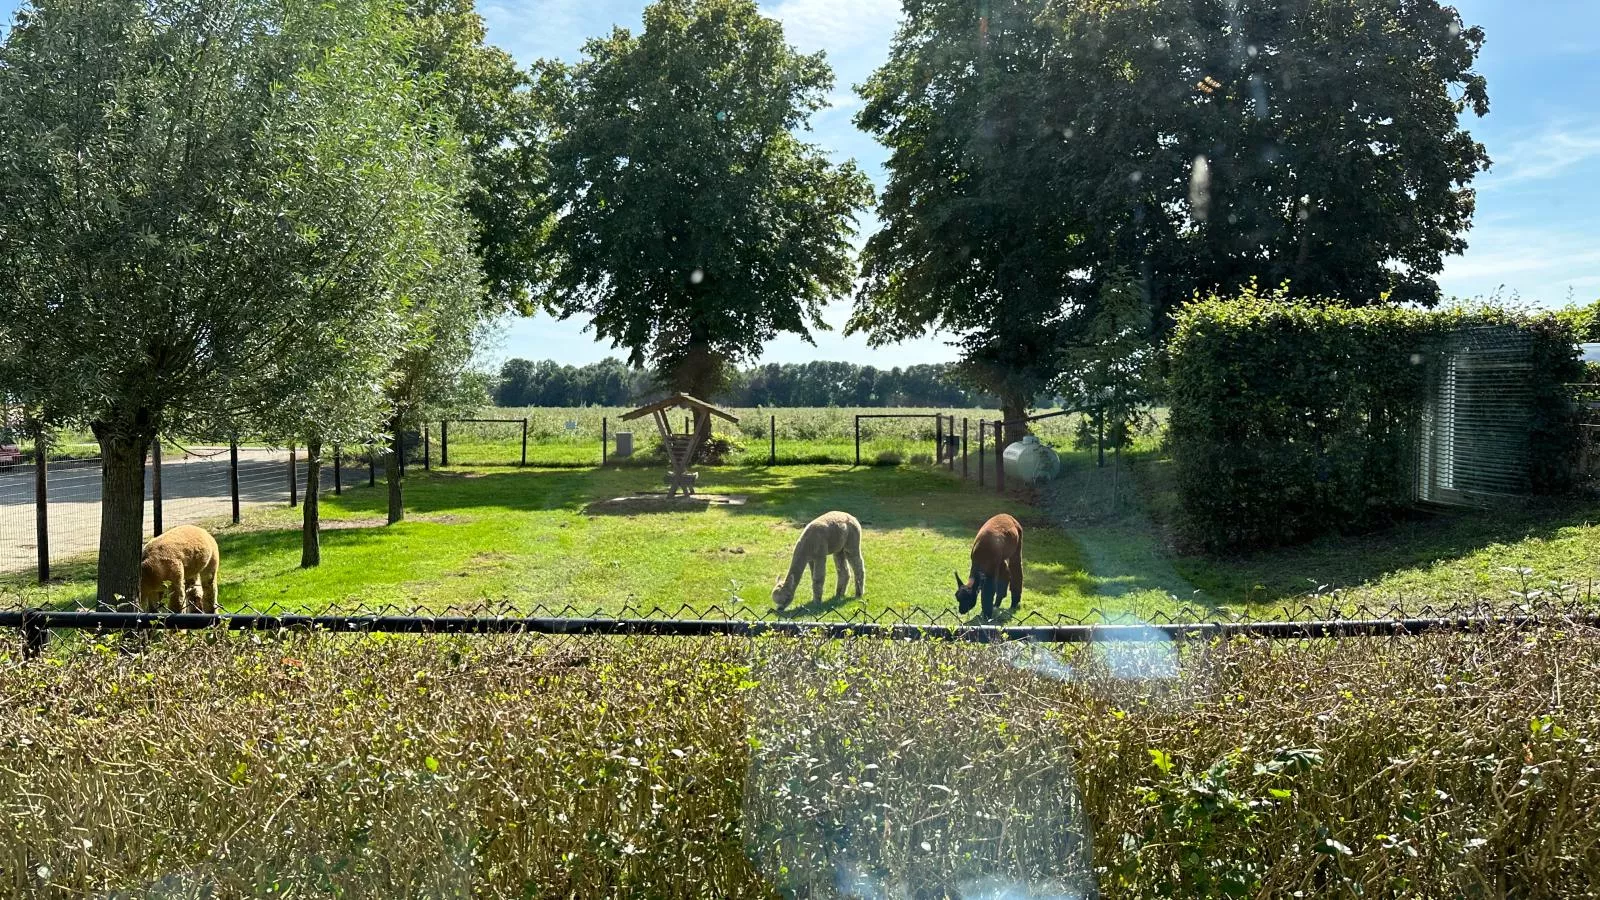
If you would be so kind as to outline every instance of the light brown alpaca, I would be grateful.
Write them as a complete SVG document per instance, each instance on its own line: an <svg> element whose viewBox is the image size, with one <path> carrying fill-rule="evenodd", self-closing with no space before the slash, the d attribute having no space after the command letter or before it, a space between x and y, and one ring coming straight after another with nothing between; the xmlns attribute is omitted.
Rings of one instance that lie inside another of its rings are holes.
<svg viewBox="0 0 1600 900"><path fill-rule="evenodd" d="M140 570L140 608L148 612L156 611L164 603L171 612L184 612L186 606L192 605L201 612L214 613L216 609L217 589L216 584L220 558L219 548L213 537L203 529L187 525L172 529L145 544Z"/></svg>
<svg viewBox="0 0 1600 900"><path fill-rule="evenodd" d="M820 604L822 600L827 558L832 555L838 571L838 583L835 599L843 597L849 580L846 565L854 574L856 599L864 595L864 564L861 552L861 525L853 515L838 511L830 511L816 518L806 526L794 549L790 566L784 578L780 579L772 591L772 599L779 609L785 608L792 600L803 570L810 565L813 585L813 603Z"/></svg>
<svg viewBox="0 0 1600 900"><path fill-rule="evenodd" d="M984 618L992 617L998 600L1009 586L1012 610L1020 605L1023 580L1022 569L1022 527L1015 518L1007 514L999 514L989 519L979 530L971 551L971 565L969 577L964 584L958 572L956 598L960 613L968 613L981 594Z"/></svg>

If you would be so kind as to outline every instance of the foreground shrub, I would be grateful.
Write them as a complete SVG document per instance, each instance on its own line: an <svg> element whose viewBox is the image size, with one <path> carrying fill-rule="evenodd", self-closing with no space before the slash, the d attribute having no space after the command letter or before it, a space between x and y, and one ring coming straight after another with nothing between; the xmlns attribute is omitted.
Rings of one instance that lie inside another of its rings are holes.
<svg viewBox="0 0 1600 900"><path fill-rule="evenodd" d="M1533 492L1557 492L1571 485L1578 439L1568 385L1583 375L1571 331L1551 316L1525 317L1490 308L1427 312L1389 307L1351 308L1334 304L1290 301L1282 292L1259 293L1251 287L1238 298L1204 300L1181 309L1170 345L1170 438L1183 517L1180 528L1189 542L1214 551L1301 541L1324 533L1382 525L1418 499L1418 443L1427 437L1423 414L1439 389L1445 360L1503 347L1525 348L1527 367L1504 385L1527 399L1524 404L1496 403L1490 411L1463 406L1460 416L1478 431L1464 431L1452 454L1463 473L1486 457L1522 459L1523 471L1498 473L1482 486L1466 485L1466 474L1438 491L1506 491L1514 480ZM1482 432L1505 425L1507 417L1516 417L1515 438Z"/></svg>
<svg viewBox="0 0 1600 900"><path fill-rule="evenodd" d="M136 656L112 642L0 668L0 883L16 896L654 896L951 896L1026 890L1122 897L1181 896L1556 897L1586 894L1600 877L1600 634L1577 627L1470 635L1284 643L1236 641L1188 646L1097 645L1074 650L876 641L292 637L166 636Z"/></svg>

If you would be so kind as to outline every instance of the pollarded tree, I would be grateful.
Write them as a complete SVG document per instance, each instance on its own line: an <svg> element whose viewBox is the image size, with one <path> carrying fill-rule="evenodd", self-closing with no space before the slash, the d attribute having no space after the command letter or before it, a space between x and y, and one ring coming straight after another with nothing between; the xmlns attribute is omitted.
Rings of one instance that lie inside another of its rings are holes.
<svg viewBox="0 0 1600 900"><path fill-rule="evenodd" d="M300 250L293 210L274 202L280 150L263 139L265 125L283 100L283 82L366 23L346 6L295 0L38 0L21 12L0 46L0 294L8 302L0 323L0 355L52 361L48 378L23 378L5 388L26 401L90 426L100 445L103 467L98 599L108 605L137 594L146 452L157 432L219 430L239 409L227 386L242 384L291 352L317 320L306 315L302 288L280 275Z"/></svg>
<svg viewBox="0 0 1600 900"><path fill-rule="evenodd" d="M261 435L305 444L307 465L303 512L302 567L320 564L319 488L324 445L374 444L391 418L391 401L386 395L396 348L427 337L412 317L431 317L426 304L414 302L413 293L431 277L427 267L442 256L466 260L469 236L457 228L439 228L441 222L457 223L469 166L451 121L432 102L431 85L416 82L409 64L416 26L381 3L371 3L368 28L331 50L316 66L297 73L266 130L265 140L278 150L282 176L274 181L274 201L292 213L297 252L281 275L300 289L310 326L300 330L300 340L251 383L235 386L235 394L256 400L247 417ZM482 297L478 290L466 289L460 299L472 305ZM461 242L451 249L435 246L441 239Z"/></svg>
<svg viewBox="0 0 1600 900"><path fill-rule="evenodd" d="M777 334L827 327L820 316L824 301L847 290L854 272L850 245L856 213L872 199L869 181L853 164L831 165L823 151L796 136L825 102L833 77L821 54L801 55L785 43L780 23L760 14L753 0L661 0L646 7L641 35L621 29L585 45L585 59L570 67L546 62L542 78L553 130L548 150L552 199L559 214L547 244L552 273L543 287L543 299L559 316L589 315L597 334L629 349L631 365L651 363L675 389L706 397L715 392L725 366L750 357Z"/></svg>

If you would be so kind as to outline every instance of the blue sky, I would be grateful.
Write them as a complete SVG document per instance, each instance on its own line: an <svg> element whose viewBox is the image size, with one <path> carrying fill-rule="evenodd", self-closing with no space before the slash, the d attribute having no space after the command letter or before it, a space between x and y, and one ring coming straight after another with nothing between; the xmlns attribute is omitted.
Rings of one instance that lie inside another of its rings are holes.
<svg viewBox="0 0 1600 900"><path fill-rule="evenodd" d="M1495 165L1478 179L1478 208L1466 255L1448 259L1441 282L1446 292L1463 298L1500 294L1550 308L1600 297L1600 4L1592 0L1463 0L1456 4L1467 24L1483 26L1488 37L1477 67L1488 80L1492 113L1466 125L1488 148ZM850 122L857 103L851 86L863 80L884 58L899 15L899 0L763 0L763 10L783 21L789 41L804 51L824 50L838 75L832 107L814 119L811 139L839 158L854 158L881 185L885 153ZM643 0L478 0L492 40L525 64L542 57L575 59L584 40L618 26L639 29ZM845 338L836 331L816 334L816 348L793 336L782 336L765 347L764 361L849 360L883 367L953 359L954 353L941 338L931 337L873 351L860 337ZM579 321L559 322L543 316L509 323L485 361L516 355L579 364L622 353L592 339ZM826 318L838 328L848 314L848 301L832 303ZM862 222L864 234L875 226L870 218Z"/></svg>

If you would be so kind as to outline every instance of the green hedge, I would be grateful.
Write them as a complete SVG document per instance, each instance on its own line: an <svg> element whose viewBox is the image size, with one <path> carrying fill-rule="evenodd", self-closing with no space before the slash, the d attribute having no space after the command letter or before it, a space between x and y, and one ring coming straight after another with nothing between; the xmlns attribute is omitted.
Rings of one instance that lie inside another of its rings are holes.
<svg viewBox="0 0 1600 900"><path fill-rule="evenodd" d="M1291 301L1280 292L1247 290L1238 298L1200 300L1181 309L1169 348L1170 432L1183 520L1180 530L1190 543L1212 551L1297 542L1323 533L1378 526L1413 503L1417 429L1428 392L1431 352L1465 327L1508 326L1532 338L1534 369L1530 480L1538 491L1560 490L1567 483L1576 433L1565 383L1582 377L1571 332L1551 316L1526 316L1488 307L1429 312L1388 307L1350 308L1339 304Z"/></svg>

